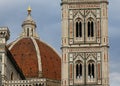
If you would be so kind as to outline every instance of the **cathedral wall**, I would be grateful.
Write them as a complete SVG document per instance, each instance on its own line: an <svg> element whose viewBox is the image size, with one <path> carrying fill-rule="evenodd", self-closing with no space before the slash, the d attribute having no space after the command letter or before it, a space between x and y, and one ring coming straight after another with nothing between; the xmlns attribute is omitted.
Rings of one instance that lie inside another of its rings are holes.
<svg viewBox="0 0 120 86"><path fill-rule="evenodd" d="M8 80L17 80L21 79L19 74L16 70L14 66L10 60L9 57L4 54L1 55L5 57L2 57L7 59L3 59L3 63L5 67L3 71L4 73L5 78L3 79Z"/></svg>
<svg viewBox="0 0 120 86"><path fill-rule="evenodd" d="M52 80L48 79L47 82L47 86L61 86L61 82L57 80Z"/></svg>

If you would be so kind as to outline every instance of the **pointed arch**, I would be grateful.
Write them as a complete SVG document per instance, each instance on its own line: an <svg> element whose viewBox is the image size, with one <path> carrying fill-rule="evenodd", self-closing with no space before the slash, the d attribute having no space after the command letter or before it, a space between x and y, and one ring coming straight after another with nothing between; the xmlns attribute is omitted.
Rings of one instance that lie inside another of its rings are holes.
<svg viewBox="0 0 120 86"><path fill-rule="evenodd" d="M82 66L82 64L83 66L82 61L78 60L76 62L76 79L80 79L81 78L83 74L82 70L83 70Z"/></svg>
<svg viewBox="0 0 120 86"><path fill-rule="evenodd" d="M79 18L78 17L75 21L75 26L76 32L75 30L76 36L77 37L82 37L82 20Z"/></svg>
<svg viewBox="0 0 120 86"><path fill-rule="evenodd" d="M95 78L95 62L93 60L89 60L91 61L88 61L88 77L91 78Z"/></svg>
<svg viewBox="0 0 120 86"><path fill-rule="evenodd" d="M94 31L94 27L95 23L94 25L94 19L90 17L89 19L88 17L87 27L87 31L88 37L94 37L94 33L95 35Z"/></svg>

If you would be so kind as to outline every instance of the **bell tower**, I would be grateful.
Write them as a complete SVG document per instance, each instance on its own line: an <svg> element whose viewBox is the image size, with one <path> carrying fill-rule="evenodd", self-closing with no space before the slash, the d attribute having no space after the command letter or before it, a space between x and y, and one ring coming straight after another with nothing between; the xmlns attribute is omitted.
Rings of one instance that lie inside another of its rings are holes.
<svg viewBox="0 0 120 86"><path fill-rule="evenodd" d="M107 9L108 4L108 0L63 0L61 1L62 11L62 48L61 46L62 52L62 73L61 86L109 86L109 64L108 47L109 49L108 40L108 7Z"/></svg>

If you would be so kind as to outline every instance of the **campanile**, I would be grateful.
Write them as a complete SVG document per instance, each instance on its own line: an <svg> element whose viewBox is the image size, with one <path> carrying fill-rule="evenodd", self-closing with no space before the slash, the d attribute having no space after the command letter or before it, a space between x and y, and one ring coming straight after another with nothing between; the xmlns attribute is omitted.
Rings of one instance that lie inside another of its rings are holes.
<svg viewBox="0 0 120 86"><path fill-rule="evenodd" d="M62 13L62 47L61 45L62 53L62 59L61 63L62 67L62 73L61 86L109 86L109 62L108 47L109 49L108 38L108 0L63 0L61 1Z"/></svg>

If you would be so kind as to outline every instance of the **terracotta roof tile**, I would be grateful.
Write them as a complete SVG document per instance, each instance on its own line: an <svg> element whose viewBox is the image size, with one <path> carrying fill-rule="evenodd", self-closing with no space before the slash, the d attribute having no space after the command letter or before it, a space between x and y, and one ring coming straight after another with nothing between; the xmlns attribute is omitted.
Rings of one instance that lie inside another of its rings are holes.
<svg viewBox="0 0 120 86"><path fill-rule="evenodd" d="M30 39L32 38L24 38L20 40L12 47L12 49L10 50L15 59L17 63L20 67L22 70L24 74L27 78L31 78L38 77L38 62L35 46L33 43L34 42ZM57 80L61 80L61 60L57 53L49 46L46 44L37 39L35 39L38 45L40 51L42 64L42 73L44 78L47 78Z"/></svg>
<svg viewBox="0 0 120 86"><path fill-rule="evenodd" d="M13 55L15 60L16 60L17 64L19 65L22 70L24 74L27 78L32 77L38 77L38 67L37 58L36 51L34 47L34 45L31 39L25 38L23 39L22 39L15 44L12 48L11 50L10 50Z"/></svg>
<svg viewBox="0 0 120 86"><path fill-rule="evenodd" d="M52 48L40 41L36 39L37 43L38 44L41 55L42 64L43 76L44 77L54 79L61 80L61 59L60 58Z"/></svg>

